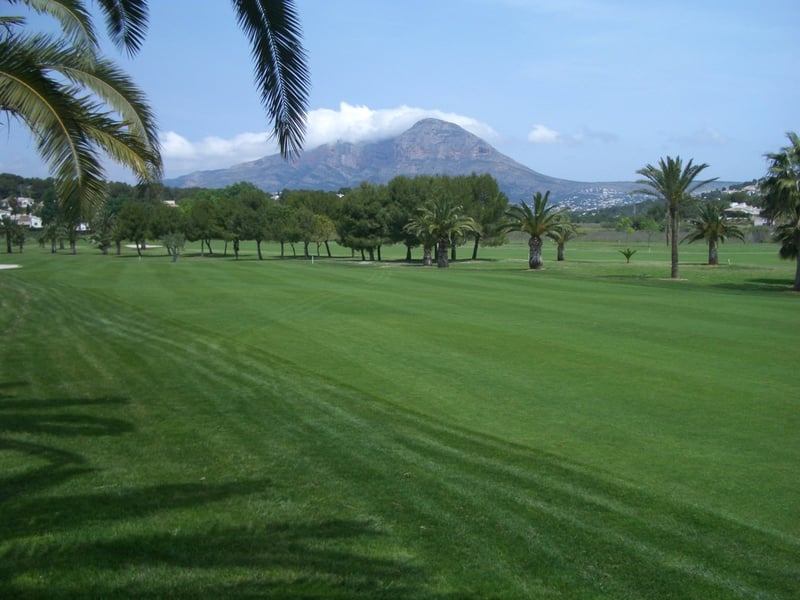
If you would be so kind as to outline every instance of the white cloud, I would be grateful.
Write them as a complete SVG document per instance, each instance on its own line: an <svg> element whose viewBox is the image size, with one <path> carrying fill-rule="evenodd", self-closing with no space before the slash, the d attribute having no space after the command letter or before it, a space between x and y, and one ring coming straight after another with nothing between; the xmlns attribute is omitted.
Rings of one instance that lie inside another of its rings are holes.
<svg viewBox="0 0 800 600"><path fill-rule="evenodd" d="M527 137L529 141L535 144L548 144L565 143L576 144L594 141L606 143L610 143L618 141L618 136L612 133L593 130L585 127L575 134L565 134L551 129L541 124L536 124L530 132Z"/></svg>
<svg viewBox="0 0 800 600"><path fill-rule="evenodd" d="M338 110L319 109L308 112L305 148L309 150L324 144L339 141L356 142L373 141L398 135L420 120L426 118L436 118L455 123L474 134L486 140L498 139L498 135L490 126L470 117L433 109L427 109L404 106L387 109L374 109L361 105L351 105L342 101ZM168 177L196 170L222 168L277 153L278 149L268 132L244 132L227 139L216 137L209 137L193 142L175 131L169 131L161 135L162 150Z"/></svg>
<svg viewBox="0 0 800 600"><path fill-rule="evenodd" d="M421 119L428 118L435 118L455 123L474 134L485 139L498 138L497 134L491 127L472 118L439 110L410 107L404 105L396 108L373 110L366 106L354 106L342 101L338 111L327 109L320 109L309 112L308 117L306 146L310 149L323 144L337 141L358 142L379 140L399 134L408 129Z"/></svg>
<svg viewBox="0 0 800 600"><path fill-rule="evenodd" d="M707 128L695 131L687 135L678 136L671 138L671 141L683 144L702 145L723 145L729 142L728 137L712 128Z"/></svg>
<svg viewBox="0 0 800 600"><path fill-rule="evenodd" d="M547 144L558 143L564 139L560 133L541 124L536 124L528 135L528 140L533 143L538 144Z"/></svg>

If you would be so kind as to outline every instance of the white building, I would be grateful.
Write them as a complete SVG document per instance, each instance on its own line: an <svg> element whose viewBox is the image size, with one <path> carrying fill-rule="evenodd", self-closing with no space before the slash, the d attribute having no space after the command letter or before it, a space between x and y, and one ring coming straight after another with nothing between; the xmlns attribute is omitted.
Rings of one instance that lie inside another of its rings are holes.
<svg viewBox="0 0 800 600"><path fill-rule="evenodd" d="M745 214L752 220L754 225L757 226L766 225L767 221L761 215L761 211L758 207L754 207L744 203L736 202L732 202L729 208L724 211L730 215L732 213Z"/></svg>
<svg viewBox="0 0 800 600"><path fill-rule="evenodd" d="M32 215L14 215L10 218L14 221L21 226L26 227L33 229L41 229L43 225L42 224L42 220L40 217Z"/></svg>

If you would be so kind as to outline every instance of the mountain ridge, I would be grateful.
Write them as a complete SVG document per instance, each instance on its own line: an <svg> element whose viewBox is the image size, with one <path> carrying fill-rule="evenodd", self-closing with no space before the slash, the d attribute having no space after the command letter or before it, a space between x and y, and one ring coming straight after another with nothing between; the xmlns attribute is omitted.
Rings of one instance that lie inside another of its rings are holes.
<svg viewBox="0 0 800 600"><path fill-rule="evenodd" d="M553 201L577 205L592 204L601 199L623 201L637 186L632 182L579 182L547 176L527 167L498 151L486 141L455 124L437 119L428 118L419 121L399 135L375 141L358 143L341 141L322 145L305 152L294 162L287 162L277 154L238 164L225 169L199 171L164 181L168 186L219 188L243 181L249 182L266 191L278 192L284 189L313 189L332 191L357 186L364 182L384 184L399 175L463 175L488 173L496 179L500 188L514 202L530 198L534 192L550 190Z"/></svg>

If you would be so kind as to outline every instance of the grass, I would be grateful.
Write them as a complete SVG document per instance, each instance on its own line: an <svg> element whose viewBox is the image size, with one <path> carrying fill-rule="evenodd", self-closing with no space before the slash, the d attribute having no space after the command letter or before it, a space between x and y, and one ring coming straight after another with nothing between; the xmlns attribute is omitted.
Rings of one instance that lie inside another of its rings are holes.
<svg viewBox="0 0 800 600"><path fill-rule="evenodd" d="M243 245L243 259L201 257L193 247L174 265L156 248L144 256L104 257L85 247L72 257L28 248L25 254L0 255L0 263L21 263L22 269L0 272L0 313L5 351L0 367L0 597L180 597L268 596L284 598L794 598L800 588L799 426L796 374L799 296L788 291L794 271L769 244L724 245L719 268L705 267L703 245L681 247L681 282L670 281L666 247L624 242L568 243L566 263L550 260L556 249L546 245L545 271L528 272L524 243L481 251L481 260L457 262L447 271L403 265L401 249L387 249L380 265L345 259L256 261L254 248ZM616 250L627 245L639 249L629 265Z"/></svg>

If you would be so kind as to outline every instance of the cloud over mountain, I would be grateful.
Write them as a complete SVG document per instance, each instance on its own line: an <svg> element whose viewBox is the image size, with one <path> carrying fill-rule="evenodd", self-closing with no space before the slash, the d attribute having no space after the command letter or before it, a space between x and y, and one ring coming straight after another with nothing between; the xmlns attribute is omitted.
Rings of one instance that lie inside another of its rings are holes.
<svg viewBox="0 0 800 600"><path fill-rule="evenodd" d="M364 105L353 105L342 102L337 110L324 108L308 111L305 149L311 150L325 144L340 142L358 143L376 141L396 136L424 118L435 118L454 123L466 130L486 140L498 139L498 134L488 125L470 117L438 110L406 106L384 109L372 109ZM278 149L268 132L245 132L226 138L214 136L191 141L177 132L169 131L161 135L163 153L167 173L171 176L189 171L218 168L253 160L263 156L276 153Z"/></svg>

